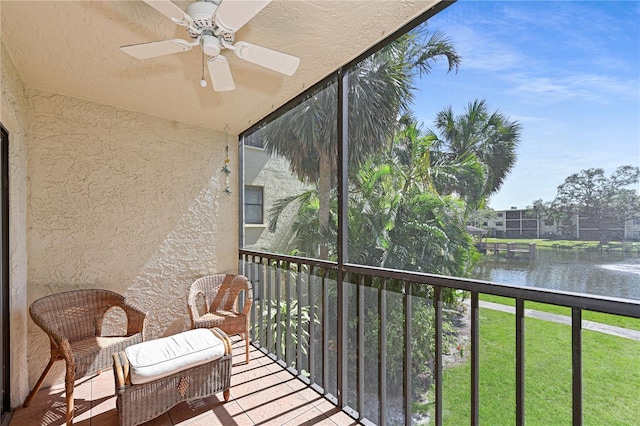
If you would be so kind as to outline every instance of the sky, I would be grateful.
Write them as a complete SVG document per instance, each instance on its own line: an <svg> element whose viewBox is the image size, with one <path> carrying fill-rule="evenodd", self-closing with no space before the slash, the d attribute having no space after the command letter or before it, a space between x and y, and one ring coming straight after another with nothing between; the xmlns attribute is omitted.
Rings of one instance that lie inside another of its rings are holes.
<svg viewBox="0 0 640 426"><path fill-rule="evenodd" d="M522 126L517 162L498 193L491 197L489 206L496 210L528 207L536 200L553 201L558 187L570 175L589 168L603 168L608 177L617 167L625 165L640 166L640 0L614 1L504 1L483 1L459 0L428 21L428 30L442 30L452 42L462 59L459 72L447 73L444 60L419 80L417 96L412 109L425 130L433 128L433 120L438 112L451 105L456 116L464 113L467 105L475 99L485 99L490 112L498 111Z"/></svg>

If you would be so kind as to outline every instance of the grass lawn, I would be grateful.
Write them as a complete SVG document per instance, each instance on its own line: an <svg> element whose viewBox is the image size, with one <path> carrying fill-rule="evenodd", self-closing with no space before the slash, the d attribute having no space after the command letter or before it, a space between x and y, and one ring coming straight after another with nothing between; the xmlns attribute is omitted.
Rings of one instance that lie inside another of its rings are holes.
<svg viewBox="0 0 640 426"><path fill-rule="evenodd" d="M538 247L584 250L604 248L608 250L621 251L632 251L637 252L640 248L640 242L628 242L612 241L602 244L598 241L564 240L538 239L510 239L488 238L486 242L500 242L505 243L509 242L524 243L536 243L537 248Z"/></svg>
<svg viewBox="0 0 640 426"><path fill-rule="evenodd" d="M629 329L640 331L640 318L633 318L610 314L583 310L582 315L582 319ZM571 308L535 302L525 301L525 308L568 316L571 317ZM485 294L480 294L479 299L485 301L511 306L515 306L515 299Z"/></svg>
<svg viewBox="0 0 640 426"><path fill-rule="evenodd" d="M620 338L585 330L583 336L583 419L585 425L637 425L640 418L640 342ZM526 317L525 336L525 357L526 361L525 396L526 421L528 425L571 425L571 327ZM480 423L488 425L511 425L515 423L515 323L513 315L488 309L480 309ZM468 361L445 370L443 388L443 422L448 425L470 424L470 365Z"/></svg>

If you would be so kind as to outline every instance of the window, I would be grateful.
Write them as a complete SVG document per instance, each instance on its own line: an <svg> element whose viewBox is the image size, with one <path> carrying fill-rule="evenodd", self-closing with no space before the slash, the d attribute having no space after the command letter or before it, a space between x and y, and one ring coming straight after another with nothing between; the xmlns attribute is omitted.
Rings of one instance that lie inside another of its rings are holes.
<svg viewBox="0 0 640 426"><path fill-rule="evenodd" d="M501 221L496 221L495 224L497 226L503 226L503 222Z"/></svg>
<svg viewBox="0 0 640 426"><path fill-rule="evenodd" d="M244 205L245 215L245 223L250 224L263 224L263 187L255 186L245 186L245 201Z"/></svg>

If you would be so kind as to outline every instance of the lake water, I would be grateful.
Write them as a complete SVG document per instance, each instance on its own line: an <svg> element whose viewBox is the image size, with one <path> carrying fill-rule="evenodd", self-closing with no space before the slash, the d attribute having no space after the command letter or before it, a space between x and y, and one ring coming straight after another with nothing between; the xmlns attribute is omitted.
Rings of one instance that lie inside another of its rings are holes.
<svg viewBox="0 0 640 426"><path fill-rule="evenodd" d="M475 268L472 278L494 282L537 287L623 298L640 300L640 256L636 253L624 253L538 248L536 259L530 261L525 256L506 259L504 256L488 255Z"/></svg>

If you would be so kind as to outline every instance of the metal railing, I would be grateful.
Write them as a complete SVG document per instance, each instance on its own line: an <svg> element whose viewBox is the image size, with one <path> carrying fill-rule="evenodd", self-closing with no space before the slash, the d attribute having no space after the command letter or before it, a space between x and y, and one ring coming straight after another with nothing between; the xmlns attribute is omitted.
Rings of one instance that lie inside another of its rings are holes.
<svg viewBox="0 0 640 426"><path fill-rule="evenodd" d="M627 300L511 285L348 264L341 268L334 262L244 250L240 250L240 271L253 282L254 302L251 324L253 344L307 384L364 424L412 424L413 393L416 376L413 347L416 336L424 337L424 330L415 324L426 312L434 317L429 332L432 338L430 368L426 373L433 400L430 423L443 425L443 347L446 343L443 328L446 315L446 295L461 290L470 293L470 417L472 426L479 424L479 326L480 320L479 293L515 298L515 418L518 425L525 424L525 300L571 308L571 392L573 425L581 425L583 420L582 369L582 310L588 310L636 318L640 318L640 301Z"/></svg>

